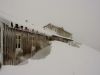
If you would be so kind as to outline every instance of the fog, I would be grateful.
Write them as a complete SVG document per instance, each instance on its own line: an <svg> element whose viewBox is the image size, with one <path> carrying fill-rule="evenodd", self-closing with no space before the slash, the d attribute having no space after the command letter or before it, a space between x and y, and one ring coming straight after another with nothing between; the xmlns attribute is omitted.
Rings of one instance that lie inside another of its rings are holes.
<svg viewBox="0 0 100 75"><path fill-rule="evenodd" d="M15 18L22 20L29 20L29 22L37 26L43 26L49 23L51 23L58 26L63 26L65 30L66 30L72 33L76 41L81 42L99 51L100 51L100 40L99 42L100 34L100 0L0 0L0 15L6 15L3 13L5 13Z"/></svg>

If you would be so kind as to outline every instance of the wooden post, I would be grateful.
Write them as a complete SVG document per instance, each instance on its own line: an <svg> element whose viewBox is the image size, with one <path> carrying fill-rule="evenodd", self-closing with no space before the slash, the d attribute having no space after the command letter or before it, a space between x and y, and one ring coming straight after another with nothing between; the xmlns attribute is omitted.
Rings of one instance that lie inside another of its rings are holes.
<svg viewBox="0 0 100 75"><path fill-rule="evenodd" d="M5 23L0 22L0 62L2 66L3 64L3 50L4 52L3 47L3 43L4 45L3 41L4 37L3 36L4 24Z"/></svg>
<svg viewBox="0 0 100 75"><path fill-rule="evenodd" d="M8 26L7 28L6 35L7 33L6 40L6 66L8 63L8 54L7 56L8 52L8 44L9 40L8 33Z"/></svg>
<svg viewBox="0 0 100 75"><path fill-rule="evenodd" d="M3 39L4 43L4 47L3 58L3 62L5 63L3 63L5 66L6 56L6 26L4 24L4 41Z"/></svg>

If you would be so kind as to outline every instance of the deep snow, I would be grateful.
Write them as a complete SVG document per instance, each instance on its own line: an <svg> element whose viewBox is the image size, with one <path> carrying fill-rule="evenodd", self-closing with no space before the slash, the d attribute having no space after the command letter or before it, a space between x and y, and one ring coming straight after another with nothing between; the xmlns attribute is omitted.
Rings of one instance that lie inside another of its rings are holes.
<svg viewBox="0 0 100 75"><path fill-rule="evenodd" d="M34 60L30 59L28 60L28 64L15 66L3 66L3 67L0 72L0 75L100 75L100 52L97 51L83 44L82 44L80 48L76 48L68 45L68 44L56 41L53 41L51 46L52 46L51 52L48 56L47 55L45 59ZM43 50L39 52L38 51L37 55L33 57L37 58L38 56L38 52L39 54L39 56L40 54L42 58L43 53L47 50ZM49 52L48 50L47 54Z"/></svg>

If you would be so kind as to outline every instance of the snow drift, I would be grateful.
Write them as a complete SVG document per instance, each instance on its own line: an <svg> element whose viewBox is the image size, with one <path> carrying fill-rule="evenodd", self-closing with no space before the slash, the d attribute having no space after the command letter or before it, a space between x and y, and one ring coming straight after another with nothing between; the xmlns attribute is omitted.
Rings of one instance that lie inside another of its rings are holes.
<svg viewBox="0 0 100 75"><path fill-rule="evenodd" d="M29 59L28 62L29 63L24 65L18 66L3 66L2 70L0 71L0 75L100 75L100 52L97 51L83 44L80 48L76 48L68 45L68 44L56 41L53 41L52 43L52 47L51 52L45 59L37 60L33 60ZM37 58L37 56L33 56L36 58ZM42 51L41 52L43 55ZM43 51L44 53L44 50ZM40 53L39 54L40 56ZM42 55L41 56L42 58Z"/></svg>

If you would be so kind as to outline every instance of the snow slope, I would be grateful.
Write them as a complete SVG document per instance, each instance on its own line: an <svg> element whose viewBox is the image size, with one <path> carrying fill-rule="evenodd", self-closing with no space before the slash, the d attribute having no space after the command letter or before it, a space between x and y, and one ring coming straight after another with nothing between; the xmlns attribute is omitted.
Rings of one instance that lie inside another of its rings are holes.
<svg viewBox="0 0 100 75"><path fill-rule="evenodd" d="M33 60L29 59L28 62L29 63L24 65L18 66L3 66L3 67L0 72L0 75L100 75L100 52L97 51L85 45L81 45L81 47L80 48L76 48L68 45L68 44L56 41L53 41L52 43L52 47L51 52L45 59L37 60ZM36 56L34 57L37 58L38 58L38 53L40 56L40 53L42 58L43 53L47 50L43 50L39 52L38 52Z"/></svg>

